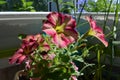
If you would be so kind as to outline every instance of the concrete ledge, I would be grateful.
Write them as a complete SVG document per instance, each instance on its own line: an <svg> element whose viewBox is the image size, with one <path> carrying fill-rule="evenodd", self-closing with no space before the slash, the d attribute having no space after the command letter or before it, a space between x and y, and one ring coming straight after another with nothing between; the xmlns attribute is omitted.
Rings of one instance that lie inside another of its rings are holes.
<svg viewBox="0 0 120 80"><path fill-rule="evenodd" d="M46 19L46 15L50 12L0 12L0 39L1 37L0 42L0 50L3 50L15 48L19 46L20 44L20 40L18 40L18 34L36 34L40 32L41 32L42 20Z"/></svg>
<svg viewBox="0 0 120 80"><path fill-rule="evenodd" d="M0 21L3 20L1 21L6 20L25 20L34 19L32 20L37 19L39 20L46 19L46 15L50 12L0 12Z"/></svg>
<svg viewBox="0 0 120 80"><path fill-rule="evenodd" d="M51 12L0 12L0 51L3 50L15 48L19 46L20 44L20 40L18 40L18 34L35 34L41 32L42 20L46 19L46 15ZM92 15L99 25L103 25L104 21L104 19L105 13L99 12L98 13L94 12L84 12L81 17L81 21L79 22L84 23L86 21L85 16L90 15ZM115 13L109 13L108 22L107 20L107 25L110 29L112 26L113 22ZM85 31L87 29L88 25L89 24L80 26L78 30L81 32ZM120 41L120 32L117 32L118 36L117 34L117 39L115 40ZM78 18L79 13L75 13L75 17L76 15ZM118 25L120 25L120 18L119 21ZM119 15L120 17L120 12Z"/></svg>

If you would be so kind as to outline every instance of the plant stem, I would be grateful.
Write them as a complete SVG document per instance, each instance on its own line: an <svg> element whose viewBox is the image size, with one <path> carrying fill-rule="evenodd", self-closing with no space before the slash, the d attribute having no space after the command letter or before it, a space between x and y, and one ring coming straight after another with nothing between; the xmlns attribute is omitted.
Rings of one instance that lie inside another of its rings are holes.
<svg viewBox="0 0 120 80"><path fill-rule="evenodd" d="M77 40L77 42L79 42L86 38L88 36L88 32L90 31L87 31L86 33ZM76 46L75 48L71 49L71 53L72 52L80 48L82 46L80 45Z"/></svg>
<svg viewBox="0 0 120 80"><path fill-rule="evenodd" d="M94 65L92 64L86 64L86 66L85 66L79 71L80 73L81 74L87 67L92 66Z"/></svg>
<svg viewBox="0 0 120 80"><path fill-rule="evenodd" d="M85 0L82 8L78 16L77 25L78 27L80 20L80 18L82 14L82 12L86 4L86 0Z"/></svg>
<svg viewBox="0 0 120 80"><path fill-rule="evenodd" d="M98 66L98 73L97 71L98 76L98 80L102 80L102 75L101 71L102 73L101 68L101 50L98 50L97 56Z"/></svg>
<svg viewBox="0 0 120 80"><path fill-rule="evenodd" d="M59 2L60 1L56 0L55 1L57 7L57 11L60 12L59 7Z"/></svg>
<svg viewBox="0 0 120 80"><path fill-rule="evenodd" d="M110 5L109 6L107 11L106 9L107 13L105 11L105 15L104 18L106 19L104 19L103 32L105 32L106 25L108 18L110 10L112 3L113 0L111 0L110 3ZM107 4L105 0L104 1L105 3L105 7L107 7L106 4Z"/></svg>
<svg viewBox="0 0 120 80"><path fill-rule="evenodd" d="M116 5L115 13L114 18L114 20L112 28L112 34L111 38L112 36L111 41L111 50L112 50L111 54L111 58L110 62L111 66L110 75L112 75L113 63L114 56L116 52L115 53L116 49L115 51L116 48L114 44L113 45L113 41L115 41L117 36L116 32L117 30L116 29L118 25L119 16L118 13L118 7L119 3L118 5L118 0L117 0Z"/></svg>

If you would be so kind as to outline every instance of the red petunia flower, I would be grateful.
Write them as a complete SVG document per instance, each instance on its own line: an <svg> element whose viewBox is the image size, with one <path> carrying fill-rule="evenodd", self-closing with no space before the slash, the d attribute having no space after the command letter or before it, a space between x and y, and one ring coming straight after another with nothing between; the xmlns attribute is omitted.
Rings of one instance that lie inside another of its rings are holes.
<svg viewBox="0 0 120 80"><path fill-rule="evenodd" d="M91 28L90 29L88 33L88 35L94 36L100 40L105 46L106 48L108 46L108 42L105 40L105 36L102 30L99 26L96 25L96 21L92 19L92 17L91 16L87 16L86 19L87 19L89 23Z"/></svg>
<svg viewBox="0 0 120 80"><path fill-rule="evenodd" d="M19 64L25 60L25 58L26 60L28 56L32 54L34 54L32 53L36 50L34 49L38 49L37 48L41 42L43 46L43 40L40 34L36 34L38 35L33 36L35 35L30 35L23 39L22 42L21 48L18 49L13 56L9 59L9 63L14 64L12 63L16 63L15 62ZM46 43L44 49L45 47L47 51L48 50L48 46L46 46Z"/></svg>
<svg viewBox="0 0 120 80"><path fill-rule="evenodd" d="M52 42L54 43L61 48L65 47L71 43L72 43L77 40L78 36L78 34L76 30L75 29L76 25L76 21L69 15L55 12L53 12L47 15L47 19L48 20L44 21L43 27L42 28L44 32L52 37Z"/></svg>

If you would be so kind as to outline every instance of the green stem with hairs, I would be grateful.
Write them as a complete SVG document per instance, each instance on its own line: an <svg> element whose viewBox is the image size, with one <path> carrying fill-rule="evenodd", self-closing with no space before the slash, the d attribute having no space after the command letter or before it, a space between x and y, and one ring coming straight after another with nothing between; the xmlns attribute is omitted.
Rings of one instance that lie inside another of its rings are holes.
<svg viewBox="0 0 120 80"><path fill-rule="evenodd" d="M98 67L97 74L97 78L98 80L102 80L102 75L101 62L101 50L98 50L97 57Z"/></svg>
<svg viewBox="0 0 120 80"><path fill-rule="evenodd" d="M89 29L84 35L80 37L80 40L79 38L77 42L79 42L86 38L88 35ZM78 46L77 46L70 51L72 52L80 48L82 46L80 45Z"/></svg>

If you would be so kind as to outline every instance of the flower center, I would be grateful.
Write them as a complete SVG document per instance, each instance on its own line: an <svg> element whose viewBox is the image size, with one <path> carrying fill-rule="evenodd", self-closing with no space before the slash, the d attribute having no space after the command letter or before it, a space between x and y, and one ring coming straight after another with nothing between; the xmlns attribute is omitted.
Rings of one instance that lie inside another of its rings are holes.
<svg viewBox="0 0 120 80"><path fill-rule="evenodd" d="M94 35L92 36L96 35L96 32L94 30L90 29L88 35Z"/></svg>
<svg viewBox="0 0 120 80"><path fill-rule="evenodd" d="M63 24L59 26L58 24L55 29L57 33L63 33L64 31L65 26L66 24L64 22Z"/></svg>

